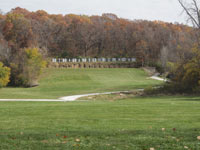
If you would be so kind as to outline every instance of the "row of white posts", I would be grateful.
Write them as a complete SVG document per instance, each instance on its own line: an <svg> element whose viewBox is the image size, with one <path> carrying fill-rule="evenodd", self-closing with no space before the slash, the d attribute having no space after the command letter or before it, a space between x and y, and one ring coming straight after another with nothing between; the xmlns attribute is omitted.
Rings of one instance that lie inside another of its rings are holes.
<svg viewBox="0 0 200 150"><path fill-rule="evenodd" d="M66 58L54 58L53 57L52 62L56 63L56 62L60 63L61 62L71 62L75 63L80 62L136 62L136 58L79 58L81 59L73 58L70 59Z"/></svg>

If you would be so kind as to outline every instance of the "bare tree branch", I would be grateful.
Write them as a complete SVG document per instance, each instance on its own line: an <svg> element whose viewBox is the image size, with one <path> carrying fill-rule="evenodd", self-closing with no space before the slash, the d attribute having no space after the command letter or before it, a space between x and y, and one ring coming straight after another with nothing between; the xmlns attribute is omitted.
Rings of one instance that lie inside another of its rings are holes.
<svg viewBox="0 0 200 150"><path fill-rule="evenodd" d="M200 13L198 5L197 0L191 0L191 1L190 5L189 3L186 3L182 0L178 0L179 4L180 4L184 11L187 15L189 18L187 19L191 20L192 24L194 24L199 30L200 28Z"/></svg>
<svg viewBox="0 0 200 150"><path fill-rule="evenodd" d="M193 0L193 1L195 8L194 10L195 10L198 18L198 23L200 23L200 12L199 12L199 9L196 0ZM196 10L195 9L196 9Z"/></svg>

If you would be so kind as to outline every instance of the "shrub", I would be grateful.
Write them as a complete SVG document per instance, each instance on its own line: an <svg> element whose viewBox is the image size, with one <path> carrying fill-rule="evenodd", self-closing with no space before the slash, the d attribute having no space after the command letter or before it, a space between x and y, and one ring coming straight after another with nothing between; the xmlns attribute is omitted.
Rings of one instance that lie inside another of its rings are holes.
<svg viewBox="0 0 200 150"><path fill-rule="evenodd" d="M150 95L155 94L155 90L152 86L148 86L150 87L146 87L144 90L144 93L148 95Z"/></svg>
<svg viewBox="0 0 200 150"><path fill-rule="evenodd" d="M10 75L10 68L6 67L4 67L2 62L0 62L0 87L3 87L7 85L10 80L9 81Z"/></svg>
<svg viewBox="0 0 200 150"><path fill-rule="evenodd" d="M46 62L44 61L43 60L42 56L39 52L37 48L29 48L25 49L25 62L23 71L22 76L24 80L24 85L27 86L34 86L38 84L38 79L41 73L43 68L46 66Z"/></svg>
<svg viewBox="0 0 200 150"><path fill-rule="evenodd" d="M148 66L151 67L155 67L157 69L155 70L162 74L163 72L164 74L164 67L162 67L161 63L157 62L149 62Z"/></svg>
<svg viewBox="0 0 200 150"><path fill-rule="evenodd" d="M194 93L199 94L200 92L200 49L196 47L195 46L192 50L192 55L187 59L185 59L180 62L175 64L171 64L170 69L171 71L168 76L171 80L171 82L170 83L166 83L162 89L162 92L171 93L181 93L181 94L185 93L190 94Z"/></svg>
<svg viewBox="0 0 200 150"><path fill-rule="evenodd" d="M38 80L42 70L46 65L46 64L45 60L44 62L42 56L37 48L27 48L23 50L21 56L16 58L15 63L12 63L10 64L11 68L11 84L15 86L21 86L30 87L38 85Z"/></svg>
<svg viewBox="0 0 200 150"><path fill-rule="evenodd" d="M175 77L171 80L180 86L178 87L183 90L182 91L189 93L191 92L195 92L199 91L197 90L200 86L200 50L197 48L193 48L193 54L192 58L189 59L184 61L185 62L180 63L175 71Z"/></svg>

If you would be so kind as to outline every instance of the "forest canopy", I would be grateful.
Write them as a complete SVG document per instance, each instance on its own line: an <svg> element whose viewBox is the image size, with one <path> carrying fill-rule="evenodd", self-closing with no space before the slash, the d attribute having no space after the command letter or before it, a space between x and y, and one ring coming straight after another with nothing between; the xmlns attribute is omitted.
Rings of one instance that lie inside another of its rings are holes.
<svg viewBox="0 0 200 150"><path fill-rule="evenodd" d="M191 47L195 38L195 29L185 25L168 23L160 21L131 20L119 18L114 14L104 14L101 16L90 16L70 14L66 15L59 15L49 14L43 10L39 10L35 12L31 12L25 9L17 7L6 14L0 14L0 61L7 62L12 61L16 54L20 53L21 49L32 47L38 47L43 56L48 57L64 57L68 58L75 57L135 57L142 64L150 64L154 62L159 62L166 66L166 61L177 61L188 54L188 47Z"/></svg>

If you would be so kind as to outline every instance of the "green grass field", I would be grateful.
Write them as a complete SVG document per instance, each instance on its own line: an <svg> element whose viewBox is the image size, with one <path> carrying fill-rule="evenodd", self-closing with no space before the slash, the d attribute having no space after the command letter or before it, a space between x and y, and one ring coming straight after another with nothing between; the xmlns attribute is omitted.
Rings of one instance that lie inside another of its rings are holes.
<svg viewBox="0 0 200 150"><path fill-rule="evenodd" d="M161 82L155 80L147 79L147 74L141 69L46 69L42 75L40 82L40 86L32 88L12 88L12 87L0 89L0 98L7 98L24 99L28 98L39 99L53 99L58 98L64 96L79 94L85 94L99 92L122 91L130 90L139 88L143 88L152 85L160 84Z"/></svg>
<svg viewBox="0 0 200 150"><path fill-rule="evenodd" d="M0 102L0 150L21 150L25 149L34 150L61 150L65 149L74 150L154 150L182 150L186 149L193 150L200 150L200 140L196 137L200 136L200 97L169 96L157 97L135 97L132 95L125 96L111 95L98 96L94 99L88 98L89 101L63 102ZM56 98L69 95L98 92L119 91L131 90L160 84L162 82L148 79L146 73L140 69L89 69L83 70L79 69L75 70L69 69L46 69L41 78L40 82L40 86L33 88L4 88L0 90L0 98Z"/></svg>
<svg viewBox="0 0 200 150"><path fill-rule="evenodd" d="M107 101L103 100L83 102L70 102L66 103L62 102L50 102L46 103L42 102L0 102L0 149L22 150L20 149L42 150L47 149L51 150L55 149L100 150L109 150L113 149L122 150L150 150L150 148L154 148L156 150L182 150L186 149L195 150L200 150L200 142L197 138L200 134L200 97L162 97L142 98L137 97L115 101ZM165 128L164 132L161 128Z"/></svg>

